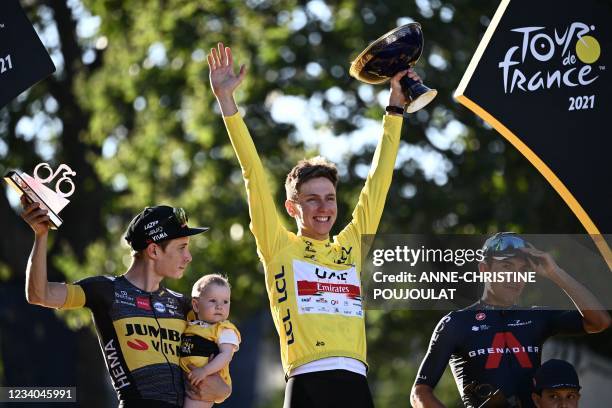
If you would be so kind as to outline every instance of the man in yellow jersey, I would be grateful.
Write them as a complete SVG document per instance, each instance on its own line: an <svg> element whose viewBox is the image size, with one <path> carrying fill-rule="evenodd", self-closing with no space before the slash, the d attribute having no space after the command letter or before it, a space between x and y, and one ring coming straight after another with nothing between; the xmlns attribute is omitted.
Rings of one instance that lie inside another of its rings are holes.
<svg viewBox="0 0 612 408"><path fill-rule="evenodd" d="M183 378L179 364L179 354L181 335L185 328L187 313L191 310L189 298L161 286L163 278L179 279L192 259L188 248L189 236L201 233L209 229L188 227L187 217L182 209L165 206L147 207L132 220L124 237L133 250L133 261L127 272L120 276L101 276L89 277L72 284L47 281L46 253L49 227L49 215L36 203L31 203L22 195L23 218L34 231L35 239L26 272L26 296L29 303L51 308L71 308L88 307L92 312L104 358L121 407L126 408L138 407L169 408L182 406L184 397ZM212 401L226 397L231 391L219 376L209 376L200 390L189 389L191 398ZM211 341L209 354L219 354L218 347Z"/></svg>
<svg viewBox="0 0 612 408"><path fill-rule="evenodd" d="M264 266L266 283L272 316L280 339L281 360L288 381L285 394L285 408L358 407L372 407L373 403L366 377L366 344L361 292L361 235L376 233L391 180L399 144L403 107L407 104L398 81L405 75L420 81L418 76L410 70L399 72L391 81L391 90L381 138L375 151L372 165L350 223L332 240L329 235L337 216L336 192L337 172L334 165L319 157L301 161L288 174L285 185L287 195L284 207L297 224L298 234L291 232L283 227L266 180L266 176L252 139L238 111L233 94L247 74L245 65L235 74L231 50L220 43L208 56L211 86L219 104L231 141L241 166L247 191L252 231L255 237L259 256Z"/></svg>

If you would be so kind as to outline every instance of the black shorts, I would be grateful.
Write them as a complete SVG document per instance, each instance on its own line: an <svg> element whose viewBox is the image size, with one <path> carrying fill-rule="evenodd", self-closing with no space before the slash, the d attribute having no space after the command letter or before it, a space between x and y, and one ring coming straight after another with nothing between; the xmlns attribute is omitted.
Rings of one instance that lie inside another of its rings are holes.
<svg viewBox="0 0 612 408"><path fill-rule="evenodd" d="M336 408L340 407L353 408L373 408L374 406L367 380L365 376L345 370L330 370L296 375L289 379L286 386L284 404L283 408Z"/></svg>

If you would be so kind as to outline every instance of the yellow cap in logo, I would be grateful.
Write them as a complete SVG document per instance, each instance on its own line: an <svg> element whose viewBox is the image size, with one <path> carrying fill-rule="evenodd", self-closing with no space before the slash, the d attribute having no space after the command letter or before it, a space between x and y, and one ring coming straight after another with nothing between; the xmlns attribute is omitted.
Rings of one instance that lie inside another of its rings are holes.
<svg viewBox="0 0 612 408"><path fill-rule="evenodd" d="M583 63L587 64L591 64L599 59L601 50L599 42L594 37L590 36L584 36L578 40L576 46L576 52L577 56Z"/></svg>

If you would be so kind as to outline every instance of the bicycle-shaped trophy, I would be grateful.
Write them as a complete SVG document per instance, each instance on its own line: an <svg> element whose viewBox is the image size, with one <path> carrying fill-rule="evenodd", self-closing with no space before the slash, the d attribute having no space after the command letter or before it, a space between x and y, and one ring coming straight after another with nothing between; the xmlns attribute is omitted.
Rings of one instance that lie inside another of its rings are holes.
<svg viewBox="0 0 612 408"><path fill-rule="evenodd" d="M34 177L18 170L9 171L4 177L8 184L16 190L19 195L25 194L30 201L40 203L40 207L47 210L51 223L51 228L56 229L60 227L63 221L59 216L60 211L70 202L67 198L74 194L75 186L71 178L77 174L67 164L61 164L55 172L48 163L39 163L34 170ZM55 189L53 190L44 185L54 181L58 176L62 176L55 183ZM66 192L66 185L70 187Z"/></svg>

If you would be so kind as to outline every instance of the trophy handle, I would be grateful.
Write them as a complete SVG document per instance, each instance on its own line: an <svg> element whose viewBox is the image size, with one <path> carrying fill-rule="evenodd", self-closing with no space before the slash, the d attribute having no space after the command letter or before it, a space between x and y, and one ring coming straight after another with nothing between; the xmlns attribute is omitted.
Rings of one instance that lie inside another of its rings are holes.
<svg viewBox="0 0 612 408"><path fill-rule="evenodd" d="M432 101L437 94L437 90L431 89L423 84L407 76L405 76L400 79L400 83L403 92L407 100L409 101L405 109L407 113L413 113L424 107Z"/></svg>

